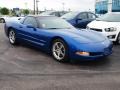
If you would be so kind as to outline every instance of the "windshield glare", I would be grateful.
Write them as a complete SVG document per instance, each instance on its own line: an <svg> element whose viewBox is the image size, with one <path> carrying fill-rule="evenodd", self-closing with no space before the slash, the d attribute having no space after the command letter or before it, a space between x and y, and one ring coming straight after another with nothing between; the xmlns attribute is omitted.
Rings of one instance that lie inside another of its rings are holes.
<svg viewBox="0 0 120 90"><path fill-rule="evenodd" d="M41 28L48 29L66 29L73 28L73 26L66 21L60 18L52 17L47 17L45 18L38 18L39 24Z"/></svg>
<svg viewBox="0 0 120 90"><path fill-rule="evenodd" d="M79 12L71 12L69 13L68 13L62 16L61 18L68 19L72 19L76 17L78 13Z"/></svg>
<svg viewBox="0 0 120 90"><path fill-rule="evenodd" d="M109 14L105 14L105 15L101 17L96 19L97 20L110 22L120 22L120 14L116 14L110 13Z"/></svg>

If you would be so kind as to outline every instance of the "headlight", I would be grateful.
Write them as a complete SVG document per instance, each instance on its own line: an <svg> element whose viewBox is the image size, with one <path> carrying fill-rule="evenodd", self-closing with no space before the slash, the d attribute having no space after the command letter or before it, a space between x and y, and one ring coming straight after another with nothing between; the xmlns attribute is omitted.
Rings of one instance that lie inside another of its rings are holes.
<svg viewBox="0 0 120 90"><path fill-rule="evenodd" d="M118 30L116 28L112 27L110 28L105 28L105 31L108 32L112 32Z"/></svg>

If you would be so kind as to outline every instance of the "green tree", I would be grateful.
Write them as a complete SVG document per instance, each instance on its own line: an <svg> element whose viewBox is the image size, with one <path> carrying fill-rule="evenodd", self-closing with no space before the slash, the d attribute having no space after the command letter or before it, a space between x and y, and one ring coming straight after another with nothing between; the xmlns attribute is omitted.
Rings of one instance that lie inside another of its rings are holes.
<svg viewBox="0 0 120 90"><path fill-rule="evenodd" d="M2 8L0 9L0 13L3 15L8 15L9 13L9 9L4 7L5 8Z"/></svg>
<svg viewBox="0 0 120 90"><path fill-rule="evenodd" d="M24 9L23 12L24 15L28 15L29 14L29 10L28 9Z"/></svg>

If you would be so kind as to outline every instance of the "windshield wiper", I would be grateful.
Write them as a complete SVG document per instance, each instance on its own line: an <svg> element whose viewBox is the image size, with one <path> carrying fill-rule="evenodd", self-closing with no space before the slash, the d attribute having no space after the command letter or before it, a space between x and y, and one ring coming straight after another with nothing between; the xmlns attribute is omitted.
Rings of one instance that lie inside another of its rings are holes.
<svg viewBox="0 0 120 90"><path fill-rule="evenodd" d="M49 29L61 29L59 28L46 28Z"/></svg>
<svg viewBox="0 0 120 90"><path fill-rule="evenodd" d="M66 28L46 28L49 29L72 29L68 27Z"/></svg>

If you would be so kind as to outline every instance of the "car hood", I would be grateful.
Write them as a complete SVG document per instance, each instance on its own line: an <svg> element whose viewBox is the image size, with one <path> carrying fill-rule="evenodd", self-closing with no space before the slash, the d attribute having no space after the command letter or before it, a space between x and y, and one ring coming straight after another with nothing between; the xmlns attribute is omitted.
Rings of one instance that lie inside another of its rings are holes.
<svg viewBox="0 0 120 90"><path fill-rule="evenodd" d="M101 21L99 21L95 20L88 24L88 27L93 28L97 28L101 29L113 27L119 27L120 26L120 22L113 22Z"/></svg>
<svg viewBox="0 0 120 90"><path fill-rule="evenodd" d="M106 39L108 39L106 37L97 32L84 29L63 29L61 30L57 30L54 32L55 34L55 32L61 34L59 35L70 37L70 38L75 40L81 43L90 43L101 42L105 40Z"/></svg>

